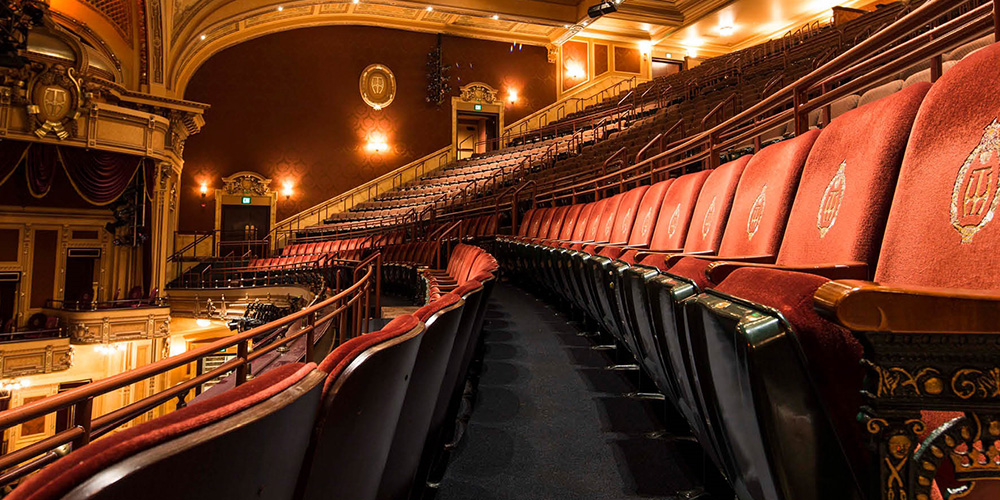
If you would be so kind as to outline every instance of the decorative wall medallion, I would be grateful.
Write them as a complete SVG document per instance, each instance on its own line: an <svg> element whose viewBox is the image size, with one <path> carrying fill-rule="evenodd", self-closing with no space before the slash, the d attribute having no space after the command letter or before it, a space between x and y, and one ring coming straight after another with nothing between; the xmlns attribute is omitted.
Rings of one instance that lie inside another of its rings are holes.
<svg viewBox="0 0 1000 500"><path fill-rule="evenodd" d="M705 215L702 226L702 233L703 239L707 237L711 229L711 222L716 210L716 205L717 197L713 197L709 207Z"/></svg>
<svg viewBox="0 0 1000 500"><path fill-rule="evenodd" d="M819 210L817 216L817 226L821 239L825 237L830 228L834 225L846 192L846 177L845 172L846 164L846 160L844 160L831 180L826 189L821 200Z"/></svg>
<svg viewBox="0 0 1000 500"><path fill-rule="evenodd" d="M680 202L676 207L669 221L668 228L668 236L673 237L677 229L679 221L680 215Z"/></svg>
<svg viewBox="0 0 1000 500"><path fill-rule="evenodd" d="M748 240L752 240L753 237L759 229L760 223L763 217L764 213L766 197L765 195L766 189L766 183L762 188L761 192L755 200L750 210L748 219L747 228Z"/></svg>
<svg viewBox="0 0 1000 500"><path fill-rule="evenodd" d="M45 137L50 134L54 135L60 140L67 138L75 131L75 123L80 114L80 89L79 82L75 77L73 68L64 68L58 64L35 77L29 84L27 113L33 117L34 134L41 138Z"/></svg>
<svg viewBox="0 0 1000 500"><path fill-rule="evenodd" d="M1000 175L1000 123L995 118L992 123L986 127L980 142L974 149L959 170L955 181L950 208L951 224L961 235L962 243L970 243L974 235L993 219L998 200L997 193Z"/></svg>
<svg viewBox="0 0 1000 500"><path fill-rule="evenodd" d="M380 64L371 64L363 71L360 81L360 90L362 98L368 105L377 110L384 108L391 104L394 99L396 91L396 83L394 75L388 67Z"/></svg>

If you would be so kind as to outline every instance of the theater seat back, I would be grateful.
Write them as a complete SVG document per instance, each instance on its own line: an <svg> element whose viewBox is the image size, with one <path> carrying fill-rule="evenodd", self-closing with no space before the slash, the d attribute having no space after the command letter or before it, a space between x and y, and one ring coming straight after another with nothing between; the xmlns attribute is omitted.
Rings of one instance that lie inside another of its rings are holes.
<svg viewBox="0 0 1000 500"><path fill-rule="evenodd" d="M244 384L167 415L113 434L82 447L30 477L6 498L26 500L146 498L156 500L176 499L261 498L276 499L291 498L309 441L309 434L320 400L324 376L313 364L291 364L271 370Z"/></svg>
<svg viewBox="0 0 1000 500"><path fill-rule="evenodd" d="M599 200L595 202L584 234L583 241L598 241L600 230L604 225L606 220L613 220L614 211L609 214L605 213L611 208L609 204L614 203L613 210L617 210L617 202L621 200L613 197Z"/></svg>
<svg viewBox="0 0 1000 500"><path fill-rule="evenodd" d="M572 240L582 213L587 206L584 204L575 204L570 207L566 214L559 234L556 238L562 240Z"/></svg>
<svg viewBox="0 0 1000 500"><path fill-rule="evenodd" d="M569 206L556 207L556 212L550 224L548 229L543 235L548 239L558 238L566 216L569 210Z"/></svg>
<svg viewBox="0 0 1000 500"><path fill-rule="evenodd" d="M535 209L531 209L526 212L521 220L518 229L518 236L527 236L527 232L530 227L532 219L536 216L537 210Z"/></svg>
<svg viewBox="0 0 1000 500"><path fill-rule="evenodd" d="M545 209L545 213L540 222L533 236L540 237L547 237L549 230L552 225L554 220L561 214L561 207L554 207L552 208Z"/></svg>
<svg viewBox="0 0 1000 500"><path fill-rule="evenodd" d="M552 209L550 208L539 209L532 219L528 229L527 236L533 238L538 237L542 226L543 222L550 221L552 216Z"/></svg>
<svg viewBox="0 0 1000 500"><path fill-rule="evenodd" d="M452 292L418 310L414 315L425 324L426 330L420 344L410 380L393 437L388 460L382 475L378 498L389 499L402 499L407 497L416 479L419 464L435 407L439 398L443 380L458 331L465 303L461 297Z"/></svg>
<svg viewBox="0 0 1000 500"><path fill-rule="evenodd" d="M672 178L652 185L645 193L639 206L627 241L629 245L644 245L648 244L652 235L654 224L660 212L664 197L669 188L674 181Z"/></svg>
<svg viewBox="0 0 1000 500"><path fill-rule="evenodd" d="M1000 95L996 90L996 82L1000 80L1000 44L994 44L967 56L939 79L926 95L917 114L904 157L886 228L875 276L876 281L893 285L924 286L995 291L1000 289L1000 268L997 264L997 256L1000 252L1000 221L996 220L1000 171Z"/></svg>
<svg viewBox="0 0 1000 500"><path fill-rule="evenodd" d="M659 215L655 222L650 244L651 249L658 250L681 249L685 240L692 213L702 186L706 178L710 175L712 171L702 171L684 175L676 179L665 194Z"/></svg>
<svg viewBox="0 0 1000 500"><path fill-rule="evenodd" d="M329 374L325 382L320 408L299 486L300 498L307 500L330 498L331 492L337 492L337 497L364 500L374 499L377 493L424 329L423 325L414 315L404 315L396 318L378 332L362 335L340 345L323 360L319 368Z"/></svg>
<svg viewBox="0 0 1000 500"><path fill-rule="evenodd" d="M762 149L749 160L742 174L718 252L720 256L746 256L775 255L778 250L802 169L813 143L819 134L819 130L813 130L794 138L774 144Z"/></svg>
<svg viewBox="0 0 1000 500"><path fill-rule="evenodd" d="M905 146L919 106L931 84L918 83L889 96L850 111L835 119L823 129L812 148L805 166L789 217L777 262L782 265L800 265L854 261L875 265Z"/></svg>
<svg viewBox="0 0 1000 500"><path fill-rule="evenodd" d="M643 198L650 186L641 186L628 191L621 195L621 200L614 218L611 232L604 241L619 244L627 243L640 205Z"/></svg>
<svg viewBox="0 0 1000 500"><path fill-rule="evenodd" d="M713 169L702 185L691 219L694 228L689 229L684 244L684 251L689 252L713 251L718 249L725 229L738 183L746 166L752 157L747 155Z"/></svg>

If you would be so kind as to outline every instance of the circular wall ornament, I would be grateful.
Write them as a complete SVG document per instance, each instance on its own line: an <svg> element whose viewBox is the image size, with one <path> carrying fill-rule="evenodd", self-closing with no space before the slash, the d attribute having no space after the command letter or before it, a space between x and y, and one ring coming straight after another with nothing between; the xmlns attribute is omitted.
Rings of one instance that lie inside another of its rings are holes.
<svg viewBox="0 0 1000 500"><path fill-rule="evenodd" d="M391 70L387 67L381 64L371 64L362 73L360 80L360 90L362 98L368 105L377 110L384 108L391 104L395 96L396 90L396 85L395 78Z"/></svg>

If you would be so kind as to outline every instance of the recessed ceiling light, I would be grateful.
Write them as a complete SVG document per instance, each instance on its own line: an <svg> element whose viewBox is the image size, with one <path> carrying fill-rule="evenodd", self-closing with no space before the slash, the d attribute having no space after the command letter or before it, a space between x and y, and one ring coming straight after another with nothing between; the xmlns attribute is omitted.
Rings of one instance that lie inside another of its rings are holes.
<svg viewBox="0 0 1000 500"><path fill-rule="evenodd" d="M433 11L433 7L431 6L427 6L426 9L426 11L431 12L429 11Z"/></svg>
<svg viewBox="0 0 1000 500"><path fill-rule="evenodd" d="M283 6L278 6L277 9L278 12L282 12L283 10Z"/></svg>
<svg viewBox="0 0 1000 500"><path fill-rule="evenodd" d="M499 19L499 15L498 14L494 14L492 17L492 19L497 20Z"/></svg>
<svg viewBox="0 0 1000 500"><path fill-rule="evenodd" d="M200 35L200 39L203 40L207 39L205 34L201 34L203 35Z"/></svg>
<svg viewBox="0 0 1000 500"><path fill-rule="evenodd" d="M569 24L565 24L564 27L564 29L569 29L570 27L570 25Z"/></svg>

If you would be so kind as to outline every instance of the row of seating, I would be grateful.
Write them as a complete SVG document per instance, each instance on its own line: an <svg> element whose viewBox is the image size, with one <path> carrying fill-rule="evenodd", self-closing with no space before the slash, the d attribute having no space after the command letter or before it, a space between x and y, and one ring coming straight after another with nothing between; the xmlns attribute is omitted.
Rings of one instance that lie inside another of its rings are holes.
<svg viewBox="0 0 1000 500"><path fill-rule="evenodd" d="M895 324L926 331L921 322L930 322L963 294L997 293L995 255L1000 248L1000 230L991 222L998 198L1000 126L997 120L1000 98L991 90L1000 77L1000 44L967 55L933 85L922 81L840 115L823 128L769 146L710 171L692 173L585 204L534 210L526 215L517 237L498 239L497 253L506 268L576 305L626 349L686 419L703 447L743 499L864 498L875 480L863 426L858 424L863 379L861 335L866 331L892 330ZM969 487L957 479L976 479L960 471L949 477L946 466L936 478L943 491ZM926 435L959 413L925 412ZM901 295L929 310L890 308L887 303ZM844 316L849 298L868 316ZM963 332L962 326L937 320L937 328ZM974 489L967 498L984 498L985 487Z"/></svg>
<svg viewBox="0 0 1000 500"><path fill-rule="evenodd" d="M395 499L418 497L435 462L440 460L451 437L495 277L489 273L478 273L475 280L468 280L413 313L397 317L379 331L361 335L338 346L318 363L289 363L272 369L243 384L154 420L112 434L77 449L24 481L6 498L16 500L79 498L217 499L225 498L310 499L316 498ZM456 255L455 270L463 269Z"/></svg>

